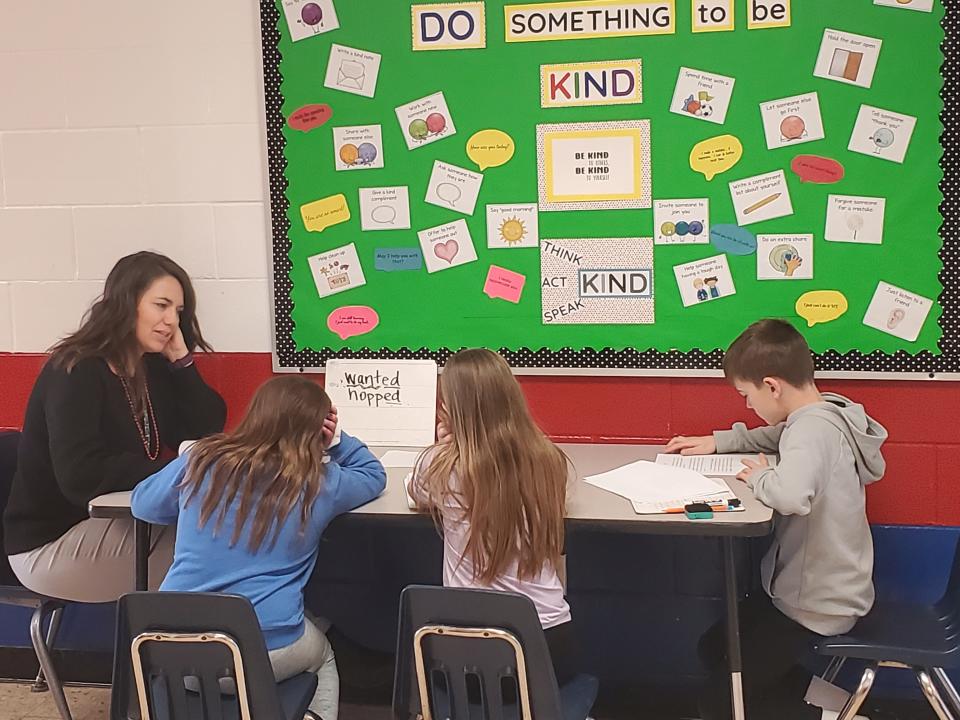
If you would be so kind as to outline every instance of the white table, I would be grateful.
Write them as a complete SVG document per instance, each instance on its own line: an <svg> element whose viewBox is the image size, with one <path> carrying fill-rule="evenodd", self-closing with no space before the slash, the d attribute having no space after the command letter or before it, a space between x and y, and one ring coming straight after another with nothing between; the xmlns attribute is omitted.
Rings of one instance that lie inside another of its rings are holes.
<svg viewBox="0 0 960 720"><path fill-rule="evenodd" d="M745 506L744 512L718 513L710 520L689 520L683 515L637 515L628 500L581 481L574 489L567 510L568 523L578 527L614 530L620 532L654 535L709 536L721 537L725 588L728 652L734 720L744 720L737 581L734 559L734 539L767 536L773 528L773 512L756 499L746 485L729 477L727 483ZM573 463L580 477L601 473L638 460L653 460L662 446L565 444L560 446ZM402 522L425 521L424 516L409 508L403 481L410 468L387 468L387 487L379 497L345 516L341 521L362 522L365 518L392 519ZM116 492L97 497L89 503L90 517L130 517L130 492ZM136 563L137 589L146 589L149 540L149 525L136 520L135 533L137 546ZM379 457L389 448L371 448Z"/></svg>

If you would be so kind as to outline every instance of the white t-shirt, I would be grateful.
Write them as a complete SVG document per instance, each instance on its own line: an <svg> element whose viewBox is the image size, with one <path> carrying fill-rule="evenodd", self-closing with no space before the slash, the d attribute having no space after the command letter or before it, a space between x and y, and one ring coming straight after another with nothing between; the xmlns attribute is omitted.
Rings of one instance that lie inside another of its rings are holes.
<svg viewBox="0 0 960 720"><path fill-rule="evenodd" d="M517 561L513 563L489 585L484 584L474 578L473 563L465 554L470 525L462 510L451 498L441 509L444 547L443 562L443 583L445 587L456 587L491 590L518 593L529 597L536 607L542 628L549 629L571 620L570 608L565 598L562 584L555 568L547 562L537 576L528 580L521 580L518 576ZM410 487L412 496L423 501L427 500L419 479L419 472L415 470ZM459 485L455 472L450 479L450 487L455 488ZM424 466L428 464L431 458L426 456Z"/></svg>

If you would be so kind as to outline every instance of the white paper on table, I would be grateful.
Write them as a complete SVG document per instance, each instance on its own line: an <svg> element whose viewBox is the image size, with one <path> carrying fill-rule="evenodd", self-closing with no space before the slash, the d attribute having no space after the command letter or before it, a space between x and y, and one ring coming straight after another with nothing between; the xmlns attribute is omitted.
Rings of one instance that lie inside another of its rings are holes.
<svg viewBox="0 0 960 720"><path fill-rule="evenodd" d="M735 476L745 468L744 459L758 461L760 456L756 454L726 454L694 455L658 454L655 463L662 465L689 469L707 476L716 477ZM771 466L776 466L776 459L770 456L765 457Z"/></svg>
<svg viewBox="0 0 960 720"><path fill-rule="evenodd" d="M666 501L680 497L698 497L717 492L718 488L716 481L689 469L656 464L648 461L638 461L600 474L586 477L585 482L626 498L636 503L652 503Z"/></svg>
<svg viewBox="0 0 960 720"><path fill-rule="evenodd" d="M385 468L389 467L400 468L413 468L421 452L420 450L412 451L390 450L383 455L380 459L381 463Z"/></svg>

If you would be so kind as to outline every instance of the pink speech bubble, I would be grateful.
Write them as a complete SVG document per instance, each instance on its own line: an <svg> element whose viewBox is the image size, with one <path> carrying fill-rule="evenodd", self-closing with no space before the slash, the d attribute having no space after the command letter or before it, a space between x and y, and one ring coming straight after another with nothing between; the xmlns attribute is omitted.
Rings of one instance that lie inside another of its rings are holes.
<svg viewBox="0 0 960 720"><path fill-rule="evenodd" d="M332 108L327 104L311 104L302 107L294 111L288 118L287 123L293 129L307 132L317 127L321 126L331 119L332 115Z"/></svg>
<svg viewBox="0 0 960 720"><path fill-rule="evenodd" d="M343 340L353 336L365 334L376 328L379 323L379 317L376 311L368 306L345 306L336 309L330 313L327 319L327 326L330 331L336 334Z"/></svg>
<svg viewBox="0 0 960 720"><path fill-rule="evenodd" d="M525 282L525 276L498 266L490 265L483 292L491 298L500 298L515 303L519 302Z"/></svg>
<svg viewBox="0 0 960 720"><path fill-rule="evenodd" d="M809 182L817 184L830 184L838 182L843 179L845 172L844 166L834 159L812 155L801 155L794 158L791 164L791 170L800 177L801 182Z"/></svg>

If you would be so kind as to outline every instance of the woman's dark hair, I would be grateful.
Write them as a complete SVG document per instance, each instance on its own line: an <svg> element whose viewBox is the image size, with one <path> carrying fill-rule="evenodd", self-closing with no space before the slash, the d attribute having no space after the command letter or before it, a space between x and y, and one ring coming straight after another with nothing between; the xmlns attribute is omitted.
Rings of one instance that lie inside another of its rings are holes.
<svg viewBox="0 0 960 720"><path fill-rule="evenodd" d="M196 296L188 274L176 262L165 256L151 251L142 251L124 257L117 262L108 275L102 295L86 312L77 331L56 343L50 350L50 361L70 371L80 361L89 357L101 357L117 371L126 374L137 354L136 322L139 302L150 285L159 278L170 276L178 281L183 291L184 305L180 318L180 327L188 350L199 348L209 352L212 348L202 336L196 316Z"/></svg>

